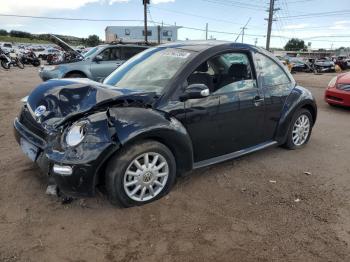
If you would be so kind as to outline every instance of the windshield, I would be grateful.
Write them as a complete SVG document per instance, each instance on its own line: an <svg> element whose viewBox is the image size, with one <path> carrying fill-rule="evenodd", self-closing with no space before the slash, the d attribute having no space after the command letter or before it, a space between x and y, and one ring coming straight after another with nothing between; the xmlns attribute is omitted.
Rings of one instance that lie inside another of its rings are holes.
<svg viewBox="0 0 350 262"><path fill-rule="evenodd" d="M178 71L185 63L189 61L194 54L192 51L184 50L176 48L157 47L148 49L138 54L118 68L110 75L106 79L104 83L118 88L146 92L151 92L162 93L163 90Z"/></svg>
<svg viewBox="0 0 350 262"><path fill-rule="evenodd" d="M86 58L90 56L95 53L98 49L98 47L95 47L89 50L89 51L84 54L83 53L84 58Z"/></svg>

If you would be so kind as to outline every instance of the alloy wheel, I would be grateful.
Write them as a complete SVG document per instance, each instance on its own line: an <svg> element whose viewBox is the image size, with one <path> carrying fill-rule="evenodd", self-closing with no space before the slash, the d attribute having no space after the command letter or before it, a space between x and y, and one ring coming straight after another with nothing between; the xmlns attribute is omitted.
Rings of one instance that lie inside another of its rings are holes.
<svg viewBox="0 0 350 262"><path fill-rule="evenodd" d="M128 167L124 175L123 184L124 190L128 197L135 201L142 202L150 200L154 198L162 191L166 184L168 179L169 173L169 166L167 161L161 154L153 152L147 152L135 158Z"/></svg>
<svg viewBox="0 0 350 262"><path fill-rule="evenodd" d="M294 145L299 146L303 145L307 140L310 132L310 120L308 116L304 114L303 114L299 116L295 122L292 133L292 140L294 144Z"/></svg>

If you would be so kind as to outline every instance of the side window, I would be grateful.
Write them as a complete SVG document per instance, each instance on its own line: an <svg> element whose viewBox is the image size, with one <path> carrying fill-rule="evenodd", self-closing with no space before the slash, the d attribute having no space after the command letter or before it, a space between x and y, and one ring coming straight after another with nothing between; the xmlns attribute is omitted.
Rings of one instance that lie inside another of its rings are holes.
<svg viewBox="0 0 350 262"><path fill-rule="evenodd" d="M255 88L257 87L256 82L252 74L252 68L248 56L243 53L225 53L225 54L214 56L199 66L187 79L188 84L199 83L206 84L212 94L221 94Z"/></svg>
<svg viewBox="0 0 350 262"><path fill-rule="evenodd" d="M119 60L121 58L120 51L120 47L113 47L115 48L111 48L111 51L110 60Z"/></svg>
<svg viewBox="0 0 350 262"><path fill-rule="evenodd" d="M291 82L289 78L281 67L275 62L271 59L266 56L259 53L256 54L256 59L259 70L262 74L263 80L264 85L269 86L280 85L287 84Z"/></svg>
<svg viewBox="0 0 350 262"><path fill-rule="evenodd" d="M99 55L101 55L103 59L103 61L109 61L118 60L120 57L120 48L118 47L115 47L111 48L107 48L100 53Z"/></svg>
<svg viewBox="0 0 350 262"><path fill-rule="evenodd" d="M139 47L122 47L122 55L121 57L126 60L130 59L132 57L137 54L141 52L146 49Z"/></svg>
<svg viewBox="0 0 350 262"><path fill-rule="evenodd" d="M98 55L102 56L103 61L109 61L110 59L111 48L107 48L105 49Z"/></svg>

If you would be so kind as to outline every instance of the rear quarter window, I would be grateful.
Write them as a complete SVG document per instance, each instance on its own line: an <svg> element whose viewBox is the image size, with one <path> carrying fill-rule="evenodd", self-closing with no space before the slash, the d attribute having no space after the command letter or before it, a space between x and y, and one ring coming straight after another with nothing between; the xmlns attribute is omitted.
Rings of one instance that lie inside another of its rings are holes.
<svg viewBox="0 0 350 262"><path fill-rule="evenodd" d="M283 69L274 61L270 58L262 54L258 53L254 56L256 57L257 66L262 75L264 85L271 86L278 85L289 84L291 81Z"/></svg>

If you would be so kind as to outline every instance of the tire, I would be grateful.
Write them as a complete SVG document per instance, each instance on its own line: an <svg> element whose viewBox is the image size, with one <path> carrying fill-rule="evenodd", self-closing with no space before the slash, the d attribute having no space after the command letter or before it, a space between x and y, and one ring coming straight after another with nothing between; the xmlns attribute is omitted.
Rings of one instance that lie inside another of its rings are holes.
<svg viewBox="0 0 350 262"><path fill-rule="evenodd" d="M176 164L174 156L170 150L163 144L152 140L144 140L132 144L122 149L108 161L106 172L106 187L109 199L112 204L124 207L131 207L146 204L154 201L164 196L170 191L176 180ZM142 170L138 168L134 163L136 159L143 169L147 166L153 171ZM160 167L164 161L165 164L156 172L152 166L152 160L156 161L153 167ZM145 155L148 154L149 164L145 164ZM158 156L157 160L154 159L157 154ZM128 183L135 184L127 186ZM150 193L152 188L153 195ZM154 183L157 179L158 183Z"/></svg>
<svg viewBox="0 0 350 262"><path fill-rule="evenodd" d="M7 61L3 60L1 60L1 66L5 69L10 69L10 65L7 64Z"/></svg>
<svg viewBox="0 0 350 262"><path fill-rule="evenodd" d="M288 131L287 140L285 144L283 146L288 149L292 150L300 148L306 145L308 142L310 138L312 131L313 123L313 119L311 114L309 110L305 109L300 109L300 110L296 112L292 119L291 124ZM308 136L304 136L300 144L295 142L295 140L293 140L293 136L296 135L294 129L296 125L298 120L300 120L302 116L308 117L307 118L309 122L309 129L307 135Z"/></svg>
<svg viewBox="0 0 350 262"><path fill-rule="evenodd" d="M36 67L40 66L41 62L40 64L40 60L34 60L32 63L33 66Z"/></svg>
<svg viewBox="0 0 350 262"><path fill-rule="evenodd" d="M16 61L17 66L21 69L24 69L24 65L18 58Z"/></svg>
<svg viewBox="0 0 350 262"><path fill-rule="evenodd" d="M67 78L86 78L86 76L84 74L80 73L70 73L72 74L68 74L64 77Z"/></svg>

